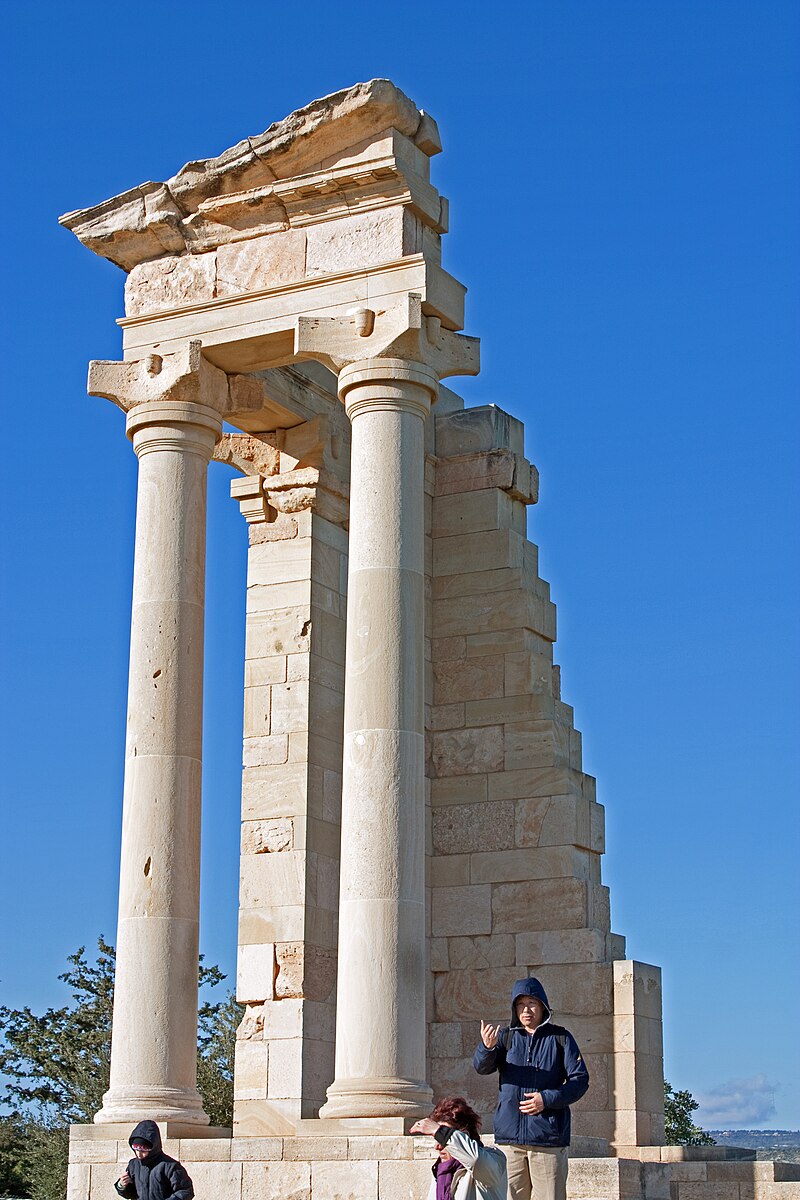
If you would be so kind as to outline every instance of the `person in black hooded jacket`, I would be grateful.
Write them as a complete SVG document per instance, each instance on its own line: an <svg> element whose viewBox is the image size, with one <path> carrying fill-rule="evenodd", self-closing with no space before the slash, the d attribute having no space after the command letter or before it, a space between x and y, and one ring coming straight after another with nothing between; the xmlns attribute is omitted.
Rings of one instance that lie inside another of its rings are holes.
<svg viewBox="0 0 800 1200"><path fill-rule="evenodd" d="M155 1122L147 1120L138 1123L128 1140L134 1154L125 1171L115 1185L117 1193L128 1200L192 1200L194 1193L192 1181L182 1164L164 1153L159 1128Z"/></svg>
<svg viewBox="0 0 800 1200"><path fill-rule="evenodd" d="M570 1142L571 1122L569 1105L582 1097L589 1087L589 1075L574 1037L565 1029L552 1023L550 1009L544 988L536 977L516 981L512 991L511 1024L507 1027L481 1022L481 1040L473 1056L473 1066L480 1075L499 1071L499 1098L494 1120L495 1143L503 1146L508 1162L509 1196L515 1200L548 1200L565 1200L568 1165L567 1148Z"/></svg>

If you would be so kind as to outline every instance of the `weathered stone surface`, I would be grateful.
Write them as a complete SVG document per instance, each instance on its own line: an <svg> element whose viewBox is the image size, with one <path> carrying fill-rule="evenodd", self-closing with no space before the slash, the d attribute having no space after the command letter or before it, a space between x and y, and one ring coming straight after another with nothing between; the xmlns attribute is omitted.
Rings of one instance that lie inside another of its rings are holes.
<svg viewBox="0 0 800 1200"><path fill-rule="evenodd" d="M348 1157L350 1161L369 1160L379 1160L379 1169L382 1161L400 1161L413 1159L414 1144L412 1138L401 1136L350 1136L348 1140Z"/></svg>
<svg viewBox="0 0 800 1200"><path fill-rule="evenodd" d="M435 977L435 1019L442 1022L476 1020L508 1021L512 985L519 976L517 967L513 965L505 968L495 967L488 969L451 970L446 974Z"/></svg>
<svg viewBox="0 0 800 1200"><path fill-rule="evenodd" d="M528 964L541 964L599 962L605 961L605 945L606 939L601 931L586 929L566 930L562 929L521 933L516 936L516 962Z"/></svg>
<svg viewBox="0 0 800 1200"><path fill-rule="evenodd" d="M242 1186L242 1200L261 1200L269 1196L280 1196L282 1200L311 1200L311 1167L309 1163L282 1162L247 1162L243 1163Z"/></svg>
<svg viewBox="0 0 800 1200"><path fill-rule="evenodd" d="M523 799L544 797L583 796L584 775L565 768L539 767L512 771L506 770L490 776L488 780L489 798L493 800L508 799Z"/></svg>
<svg viewBox="0 0 800 1200"><path fill-rule="evenodd" d="M477 933L488 934L492 929L491 898L491 887L485 886L447 887L437 887L432 890L432 913L433 927L439 936L448 936Z"/></svg>
<svg viewBox="0 0 800 1200"><path fill-rule="evenodd" d="M66 1200L85 1200L89 1196L90 1182L90 1168L89 1164L76 1163L69 1164L68 1173Z"/></svg>
<svg viewBox="0 0 800 1200"><path fill-rule="evenodd" d="M252 1003L271 999L274 994L274 981L276 972L275 959L275 946L271 943L252 945L240 945L239 950L237 972L237 998L240 1003Z"/></svg>
<svg viewBox="0 0 800 1200"><path fill-rule="evenodd" d="M285 763L288 756L288 740L285 733L280 734L245 738L243 745L243 764L245 768L268 766Z"/></svg>
<svg viewBox="0 0 800 1200"><path fill-rule="evenodd" d="M489 937L480 936L470 937L450 937L449 942L449 964L454 970L481 969L498 966L508 966L521 960L516 955L515 940L513 936L504 934L494 934Z"/></svg>
<svg viewBox="0 0 800 1200"><path fill-rule="evenodd" d="M430 1026L430 1054L434 1057L459 1057L463 1054L462 1037L462 1025L458 1022L432 1022Z"/></svg>
<svg viewBox="0 0 800 1200"><path fill-rule="evenodd" d="M434 683L433 701L435 705L449 705L459 702L503 695L504 681L504 662L501 656L486 656L481 658L444 660L433 663Z"/></svg>
<svg viewBox="0 0 800 1200"><path fill-rule="evenodd" d="M312 773L307 763L301 762L290 764L286 762L288 755L288 739L283 735L275 740L276 750L272 757L279 761L257 766L248 766L243 775L242 796L242 816L245 823L252 821L262 821L268 824L304 811L313 779ZM276 832L281 827L276 825Z"/></svg>
<svg viewBox="0 0 800 1200"><path fill-rule="evenodd" d="M241 854L273 853L293 849L293 820L287 816L265 820L247 821L242 822L241 843Z"/></svg>
<svg viewBox="0 0 800 1200"><path fill-rule="evenodd" d="M277 973L275 981L275 994L277 998L304 997L313 1000L325 1001L331 997L336 983L336 956L331 949L303 943L281 943L276 946Z"/></svg>
<svg viewBox="0 0 800 1200"><path fill-rule="evenodd" d="M238 1200L241 1194L243 1165L239 1162L197 1162L192 1164L191 1175L196 1194L200 1196L209 1195L231 1197Z"/></svg>
<svg viewBox="0 0 800 1200"><path fill-rule="evenodd" d="M309 276L336 272L357 270L401 258L404 253L404 210L398 207L349 216L309 228L306 271Z"/></svg>
<svg viewBox="0 0 800 1200"><path fill-rule="evenodd" d="M303 1039L298 1037L279 1040L272 1042L269 1047L267 1095L271 1101L290 1100L300 1097L302 1089Z"/></svg>
<svg viewBox="0 0 800 1200"><path fill-rule="evenodd" d="M431 520L431 537L435 538L512 528L513 503L505 493L495 488L475 492L438 497L433 500Z"/></svg>
<svg viewBox="0 0 800 1200"><path fill-rule="evenodd" d="M612 964L592 962L575 964L542 965L540 974L552 1006L556 1011L588 1016L608 1013L612 1006L613 971Z"/></svg>
<svg viewBox="0 0 800 1200"><path fill-rule="evenodd" d="M241 860L241 882L240 901L243 909L264 907L278 900L285 905L299 905L303 903L306 865L304 853L295 851L286 851L281 853L249 856Z"/></svg>
<svg viewBox="0 0 800 1200"><path fill-rule="evenodd" d="M592 809L596 807L582 797L568 796L544 796L521 799L516 802L516 841L519 846L577 846L595 850L595 839L593 835Z"/></svg>
<svg viewBox="0 0 800 1200"><path fill-rule="evenodd" d="M480 775L464 775L452 777L434 778L430 779L431 806L435 807L461 803L468 804L481 804L487 800L487 774Z"/></svg>
<svg viewBox="0 0 800 1200"><path fill-rule="evenodd" d="M431 648L431 657L433 662L456 659L463 659L466 654L466 638L462 636L456 637L431 638L430 642Z"/></svg>
<svg viewBox="0 0 800 1200"><path fill-rule="evenodd" d="M498 488L507 492L515 499L527 504L537 502L539 481L538 470L523 457L508 450L500 450L470 454L440 460L437 464L435 488L435 496L442 496L491 488Z"/></svg>
<svg viewBox="0 0 800 1200"><path fill-rule="evenodd" d="M559 723L547 720L535 720L506 725L505 766L507 770L517 770L529 767L570 765L570 730Z"/></svg>
<svg viewBox="0 0 800 1200"><path fill-rule="evenodd" d="M476 853L471 856L470 878L473 883L499 883L516 880L553 879L561 878L589 880L592 876L591 856L580 849L572 846L515 849L511 850Z"/></svg>
<svg viewBox="0 0 800 1200"><path fill-rule="evenodd" d="M125 285L125 310L127 316L137 316L144 312L177 307L190 303L212 299L216 294L216 255L212 253L162 258L136 266L127 277Z"/></svg>
<svg viewBox="0 0 800 1200"><path fill-rule="evenodd" d="M460 703L455 704L435 705L430 709L429 729L433 732L460 728L464 726L465 718L465 712L464 705Z"/></svg>
<svg viewBox="0 0 800 1200"><path fill-rule="evenodd" d="M235 1054L234 1097L235 1102L263 1099L267 1098L267 1080L269 1047L266 1041L252 1039L241 1039L236 1042Z"/></svg>
<svg viewBox="0 0 800 1200"><path fill-rule="evenodd" d="M470 856L466 854L448 854L431 857L428 864L429 884L438 888L470 884Z"/></svg>
<svg viewBox="0 0 800 1200"><path fill-rule="evenodd" d="M493 404L465 409L436 419L436 454L444 458L467 454L483 453L497 449L508 449L517 454L523 454L523 427L521 422Z"/></svg>
<svg viewBox="0 0 800 1200"><path fill-rule="evenodd" d="M312 1194L315 1200L378 1200L378 1161L314 1161L311 1166L312 1176Z"/></svg>
<svg viewBox="0 0 800 1200"><path fill-rule="evenodd" d="M471 730L459 730L434 734L432 738L432 761L437 776L448 776L499 771L503 763L503 732L499 726L491 727L482 728L479 737Z"/></svg>
<svg viewBox="0 0 800 1200"><path fill-rule="evenodd" d="M493 929L498 932L520 933L538 929L549 930L555 926L566 929L582 928L586 926L588 914L587 884L581 881L568 879L545 879L536 881L498 884L492 890Z"/></svg>
<svg viewBox="0 0 800 1200"><path fill-rule="evenodd" d="M433 544L433 574L438 577L477 571L481 572L496 571L503 568L519 568L523 567L525 540L512 530L490 530L476 533L460 533L452 537L437 537Z"/></svg>
<svg viewBox="0 0 800 1200"><path fill-rule="evenodd" d="M507 850L514 846L514 804L510 801L485 803L477 808L471 805L453 805L435 810L433 814L433 844L436 854L460 854L474 851Z"/></svg>
<svg viewBox="0 0 800 1200"><path fill-rule="evenodd" d="M380 1200L426 1200L430 1184L430 1170L426 1165L415 1162L384 1161L379 1163L379 1192Z"/></svg>
<svg viewBox="0 0 800 1200"><path fill-rule="evenodd" d="M272 288L288 283L301 280L305 273L306 249L306 236L304 230L288 230L220 246L216 253L216 295L223 296Z"/></svg>

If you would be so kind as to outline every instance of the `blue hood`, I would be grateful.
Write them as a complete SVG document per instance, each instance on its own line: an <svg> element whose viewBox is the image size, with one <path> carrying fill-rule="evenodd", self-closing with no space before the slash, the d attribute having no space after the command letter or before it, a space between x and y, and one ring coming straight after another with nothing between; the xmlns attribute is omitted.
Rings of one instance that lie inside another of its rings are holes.
<svg viewBox="0 0 800 1200"><path fill-rule="evenodd" d="M545 1007L547 1015L543 1024L550 1020L551 1012L550 1007L545 990L538 979L532 977L518 980L513 984L511 1000L511 1028L521 1028L520 1023L516 1015L515 1002L520 996L527 995L539 999Z"/></svg>

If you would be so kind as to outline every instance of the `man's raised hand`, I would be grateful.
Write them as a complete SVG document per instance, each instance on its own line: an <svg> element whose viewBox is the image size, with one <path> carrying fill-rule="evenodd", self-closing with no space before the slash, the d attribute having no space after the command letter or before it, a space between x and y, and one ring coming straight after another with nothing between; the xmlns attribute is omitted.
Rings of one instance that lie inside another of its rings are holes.
<svg viewBox="0 0 800 1200"><path fill-rule="evenodd" d="M481 1038L486 1048L491 1049L495 1048L497 1045L499 1034L502 1027L500 1024L495 1025L481 1021Z"/></svg>

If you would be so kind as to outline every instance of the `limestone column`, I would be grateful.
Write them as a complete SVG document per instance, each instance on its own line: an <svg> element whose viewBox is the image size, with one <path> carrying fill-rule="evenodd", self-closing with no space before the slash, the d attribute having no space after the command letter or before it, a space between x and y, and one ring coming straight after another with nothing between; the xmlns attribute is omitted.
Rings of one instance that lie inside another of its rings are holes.
<svg viewBox="0 0 800 1200"><path fill-rule="evenodd" d="M339 392L352 423L351 484L347 629L335 1080L320 1115L325 1118L411 1115L430 1111L432 1093L426 1082L424 831L424 423L438 384L431 367L396 359L372 359L347 365L339 374Z"/></svg>
<svg viewBox="0 0 800 1200"><path fill-rule="evenodd" d="M118 929L110 1084L95 1122L134 1122L144 1118L208 1125L196 1087L196 1023L197 1019L205 541L207 465L221 432L221 412L207 404L161 398L130 406L126 425L139 461ZM137 392L136 387L104 387L90 376L90 389L119 401L120 392ZM132 374L129 364L92 364L122 373Z"/></svg>

